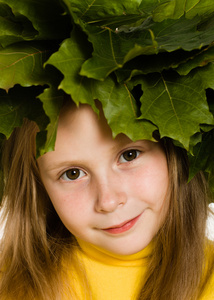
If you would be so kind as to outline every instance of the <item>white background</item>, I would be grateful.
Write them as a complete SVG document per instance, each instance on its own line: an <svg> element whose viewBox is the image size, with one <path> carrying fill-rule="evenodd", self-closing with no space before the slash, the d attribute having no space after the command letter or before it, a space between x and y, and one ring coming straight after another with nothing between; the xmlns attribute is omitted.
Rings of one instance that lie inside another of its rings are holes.
<svg viewBox="0 0 214 300"><path fill-rule="evenodd" d="M208 218L207 223L207 234L208 238L214 240L214 215L210 215ZM212 203L209 205L213 212L214 214L214 203Z"/></svg>

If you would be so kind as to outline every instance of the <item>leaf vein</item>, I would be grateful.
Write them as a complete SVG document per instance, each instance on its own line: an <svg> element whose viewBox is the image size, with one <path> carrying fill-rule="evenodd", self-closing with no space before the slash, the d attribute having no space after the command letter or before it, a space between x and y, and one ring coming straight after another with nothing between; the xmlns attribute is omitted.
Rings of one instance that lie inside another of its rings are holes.
<svg viewBox="0 0 214 300"><path fill-rule="evenodd" d="M25 56L23 56L19 59L18 59L12 63L6 66L3 67L5 68L0 68L0 70L3 70L11 67L24 60L24 59L28 59L26 58L32 57L32 58L35 64L35 59L34 57L35 55L44 53L47 51L41 52L43 51L37 51L39 52L32 53L28 54L30 53L20 52L8 53L4 53L5 56L6 55L23 54L25 54ZM3 55L3 54L0 54L1 55Z"/></svg>
<svg viewBox="0 0 214 300"><path fill-rule="evenodd" d="M128 95L131 105L133 113L135 118L137 117L136 110L135 112L134 105L132 99L133 99L129 90L126 84L124 84L125 88L127 91Z"/></svg>
<svg viewBox="0 0 214 300"><path fill-rule="evenodd" d="M96 1L97 0L93 0L89 5L88 3L88 6L84 12L82 13L81 18L87 13Z"/></svg>
<svg viewBox="0 0 214 300"><path fill-rule="evenodd" d="M121 66L117 63L114 51L112 40L111 32L109 29L109 34L110 42L112 53L113 60L114 60L116 65L118 66L116 67L120 67Z"/></svg>
<svg viewBox="0 0 214 300"><path fill-rule="evenodd" d="M165 81L162 75L161 73L161 75L162 79L167 93L171 104L172 108L174 112L174 114L176 118L180 128L180 130L182 133L183 135L183 130L179 121L178 115L177 114L173 103L172 98L169 91Z"/></svg>
<svg viewBox="0 0 214 300"><path fill-rule="evenodd" d="M149 111L153 105L166 91L164 89L163 92L154 99L148 107L146 111L145 110L144 115L146 115Z"/></svg>
<svg viewBox="0 0 214 300"><path fill-rule="evenodd" d="M199 107L198 107L192 103L189 102L184 99L180 98L173 97L173 99L181 102L185 103L194 108L204 115L206 116L206 113Z"/></svg>

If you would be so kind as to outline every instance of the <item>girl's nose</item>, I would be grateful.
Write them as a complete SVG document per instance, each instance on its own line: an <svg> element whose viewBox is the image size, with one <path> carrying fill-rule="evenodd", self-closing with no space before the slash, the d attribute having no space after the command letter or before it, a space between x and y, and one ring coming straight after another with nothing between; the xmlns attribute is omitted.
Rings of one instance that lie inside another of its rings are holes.
<svg viewBox="0 0 214 300"><path fill-rule="evenodd" d="M114 211L120 206L124 205L127 201L127 196L125 191L124 186L121 182L119 182L115 179L110 179L112 180L107 180L103 183L97 183L96 189L97 193L96 192L97 197L95 205L95 208L97 212L106 213L112 212Z"/></svg>

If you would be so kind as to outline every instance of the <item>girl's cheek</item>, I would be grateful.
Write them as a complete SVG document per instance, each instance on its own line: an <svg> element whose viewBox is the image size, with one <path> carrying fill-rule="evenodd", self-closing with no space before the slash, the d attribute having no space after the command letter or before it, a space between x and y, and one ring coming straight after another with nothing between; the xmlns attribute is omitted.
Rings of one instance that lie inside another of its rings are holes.
<svg viewBox="0 0 214 300"><path fill-rule="evenodd" d="M86 201L89 200L90 195L87 191L83 190L74 191L71 189L68 191L64 191L56 192L52 194L52 198L50 195L50 198L56 210L61 211L63 211L66 215L66 210L69 214L73 211L83 211L86 205Z"/></svg>

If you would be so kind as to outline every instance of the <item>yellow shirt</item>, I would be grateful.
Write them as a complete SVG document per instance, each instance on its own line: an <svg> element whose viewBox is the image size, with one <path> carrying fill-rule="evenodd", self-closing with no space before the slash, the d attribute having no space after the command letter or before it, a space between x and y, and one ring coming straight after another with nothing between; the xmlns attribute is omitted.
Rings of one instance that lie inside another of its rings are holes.
<svg viewBox="0 0 214 300"><path fill-rule="evenodd" d="M139 292L142 285L141 278L143 278L146 271L147 262L146 258L151 251L151 245L139 252L139 253L127 256L117 255L96 247L92 245L78 240L79 245L83 251L80 255L84 263L92 294L92 300L127 300L136 299L136 296Z"/></svg>
<svg viewBox="0 0 214 300"><path fill-rule="evenodd" d="M206 287L204 291L199 300L214 300L214 270L212 270L212 274L208 281L206 285ZM207 247L205 251L207 259L207 265L209 265L210 261L209 261L212 256L213 258L214 253L214 249L213 242L211 242Z"/></svg>
<svg viewBox="0 0 214 300"><path fill-rule="evenodd" d="M86 271L86 275L88 279L91 292L91 296L86 296L85 290L89 290L87 286L83 286L80 279L76 278L75 287L80 300L86 299L99 300L136 300L139 292L143 284L142 279L144 277L147 267L148 262L147 258L151 252L151 244L137 254L126 256L113 254L88 243L78 240L80 246L83 251L77 251L78 258L82 263ZM202 296L197 300L214 300L214 271L212 277L207 284L206 288Z"/></svg>

